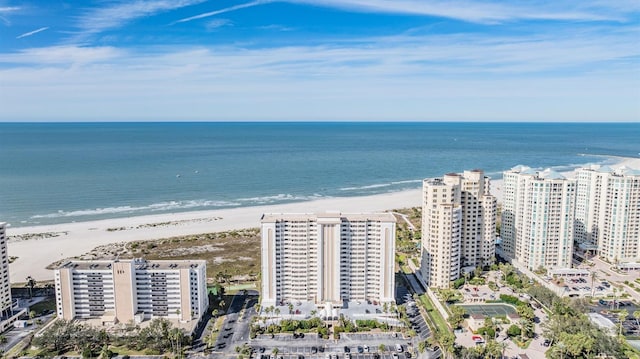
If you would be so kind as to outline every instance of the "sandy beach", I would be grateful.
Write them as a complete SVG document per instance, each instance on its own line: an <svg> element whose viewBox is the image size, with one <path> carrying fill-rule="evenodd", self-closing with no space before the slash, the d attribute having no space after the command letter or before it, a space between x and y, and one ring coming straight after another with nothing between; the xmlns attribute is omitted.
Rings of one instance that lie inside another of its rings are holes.
<svg viewBox="0 0 640 359"><path fill-rule="evenodd" d="M306 202L202 211L163 214L104 220L29 227L7 228L9 256L18 258L10 265L11 282L25 282L26 276L32 276L38 281L53 280L53 272L45 268L48 264L62 259L81 255L98 246L114 243L165 238L175 236L215 232L238 229L258 227L261 215L270 212L276 213L283 212L303 213L329 211L354 212L371 212L419 206L421 202L421 190L411 190L370 196L329 198ZM619 162L611 167L616 168L623 166L640 169L640 158L618 158ZM502 197L502 180L493 180L492 185L492 193L501 203ZM566 177L573 177L573 172L567 172Z"/></svg>

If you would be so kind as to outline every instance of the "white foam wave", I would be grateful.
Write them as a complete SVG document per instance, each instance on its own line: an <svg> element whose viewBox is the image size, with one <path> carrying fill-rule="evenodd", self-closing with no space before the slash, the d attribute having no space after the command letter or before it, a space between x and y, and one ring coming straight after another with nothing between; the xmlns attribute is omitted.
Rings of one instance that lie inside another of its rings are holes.
<svg viewBox="0 0 640 359"><path fill-rule="evenodd" d="M196 200L191 200L189 201L172 201L156 203L145 206L124 206L101 208L70 211L66 211L60 210L54 213L30 216L31 219L46 218L80 217L85 216L89 216L109 214L128 213L147 211L153 212L204 207L213 207L236 206L242 205L241 203L224 201Z"/></svg>
<svg viewBox="0 0 640 359"><path fill-rule="evenodd" d="M257 204L264 204L277 202L284 201L305 201L318 199L324 197L319 194L315 194L308 196L297 195L287 194L279 194L277 195L268 196L245 198L241 198L237 201L245 202L249 202Z"/></svg>
<svg viewBox="0 0 640 359"><path fill-rule="evenodd" d="M341 191L354 191L370 189L381 188L388 187L400 184L417 183L423 182L420 180L404 180L402 181L396 181L388 183L376 184L367 185L363 186L345 187L338 189Z"/></svg>

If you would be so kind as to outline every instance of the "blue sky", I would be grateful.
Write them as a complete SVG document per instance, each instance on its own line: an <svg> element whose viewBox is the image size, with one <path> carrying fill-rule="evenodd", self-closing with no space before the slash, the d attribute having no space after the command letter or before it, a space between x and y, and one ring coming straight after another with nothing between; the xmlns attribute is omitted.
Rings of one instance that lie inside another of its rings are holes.
<svg viewBox="0 0 640 359"><path fill-rule="evenodd" d="M636 0L527 1L311 0L268 1L186 0L137 0L117 1L95 0L0 0L0 121L255 121L269 120L396 121L640 121L640 3Z"/></svg>

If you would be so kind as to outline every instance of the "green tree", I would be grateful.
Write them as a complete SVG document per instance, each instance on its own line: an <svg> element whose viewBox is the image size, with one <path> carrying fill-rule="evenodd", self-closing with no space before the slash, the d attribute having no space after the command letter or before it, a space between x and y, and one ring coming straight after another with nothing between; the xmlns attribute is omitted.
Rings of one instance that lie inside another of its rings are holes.
<svg viewBox="0 0 640 359"><path fill-rule="evenodd" d="M441 300L447 303L451 302L452 300L456 295L454 291L450 289L443 289L439 292Z"/></svg>
<svg viewBox="0 0 640 359"><path fill-rule="evenodd" d="M482 267L481 266L477 266L474 270L474 277L477 278L478 278L482 275L483 271Z"/></svg>
<svg viewBox="0 0 640 359"><path fill-rule="evenodd" d="M453 333L447 332L437 332L436 339L440 345L445 356L445 358L451 358L454 352L455 348L455 337Z"/></svg>
<svg viewBox="0 0 640 359"><path fill-rule="evenodd" d="M626 309L624 309L617 313L619 314L618 315L619 335L622 335L623 325L624 319L625 321L629 314L627 310Z"/></svg>
<svg viewBox="0 0 640 359"><path fill-rule="evenodd" d="M418 344L418 350L420 353L425 352L425 351L427 347L427 342L425 341L420 341Z"/></svg>
<svg viewBox="0 0 640 359"><path fill-rule="evenodd" d="M639 328L640 326L640 310L637 310L633 312L633 316L636 321L636 324Z"/></svg>
<svg viewBox="0 0 640 359"><path fill-rule="evenodd" d="M31 300L33 296L33 290L37 283L33 277L29 276L26 278L26 282L25 286L29 288L29 296Z"/></svg>
<svg viewBox="0 0 640 359"><path fill-rule="evenodd" d="M384 353L386 350L386 348L384 344L380 344L378 347L378 351L381 353Z"/></svg>
<svg viewBox="0 0 640 359"><path fill-rule="evenodd" d="M33 324L33 320L36 316L36 312L34 310L30 310L29 313L29 317L31 321L31 324Z"/></svg>
<svg viewBox="0 0 640 359"><path fill-rule="evenodd" d="M521 304L516 307L516 310L518 314L521 318L526 320L533 321L535 317L535 315L534 311L530 305L528 304Z"/></svg>
<svg viewBox="0 0 640 359"><path fill-rule="evenodd" d="M464 319L465 311L462 307L456 305L452 305L450 308L451 315L449 316L448 321L451 325L451 326L455 328L459 327L462 323Z"/></svg>
<svg viewBox="0 0 640 359"><path fill-rule="evenodd" d="M112 357L113 356L113 352L109 349L108 345L104 345L100 353L99 358L104 359L108 359Z"/></svg>
<svg viewBox="0 0 640 359"><path fill-rule="evenodd" d="M521 333L521 329L516 324L512 324L507 330L507 332L506 332L509 337L515 337L520 335Z"/></svg>

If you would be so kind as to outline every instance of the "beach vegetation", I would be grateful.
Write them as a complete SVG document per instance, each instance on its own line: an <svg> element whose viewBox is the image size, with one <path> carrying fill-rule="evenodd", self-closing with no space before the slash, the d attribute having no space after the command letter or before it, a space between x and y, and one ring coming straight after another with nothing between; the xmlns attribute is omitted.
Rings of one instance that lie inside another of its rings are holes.
<svg viewBox="0 0 640 359"><path fill-rule="evenodd" d="M125 243L115 243L97 247L90 252L74 259L91 260L113 259L116 255L119 259L143 258L150 260L207 260L207 277L211 283L231 284L254 283L258 280L260 269L260 230L255 228L222 232L171 237L162 239L138 241ZM47 268L52 269L70 259L68 258L51 264Z"/></svg>
<svg viewBox="0 0 640 359"><path fill-rule="evenodd" d="M165 353L170 353L174 355L181 355L186 347L191 344L191 337L180 329L173 327L169 321L164 319L153 319L143 328L133 328L132 330L114 331L107 332L105 329L93 327L87 324L59 319L33 338L32 345L37 349L30 354L37 356L53 356L68 353L78 353L85 357L96 357L109 358L114 356L116 352L120 354L134 354L143 353L147 355L159 355Z"/></svg>

